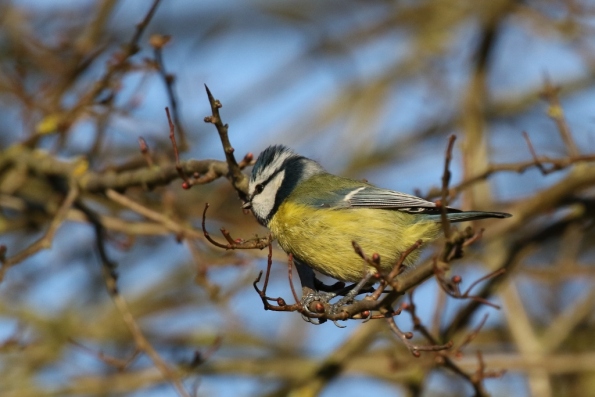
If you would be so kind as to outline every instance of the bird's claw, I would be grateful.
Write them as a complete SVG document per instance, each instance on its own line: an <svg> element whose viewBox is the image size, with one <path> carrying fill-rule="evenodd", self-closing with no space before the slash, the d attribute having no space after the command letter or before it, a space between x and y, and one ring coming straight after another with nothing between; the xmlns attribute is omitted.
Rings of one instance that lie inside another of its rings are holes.
<svg viewBox="0 0 595 397"><path fill-rule="evenodd" d="M317 291L312 291L305 294L302 298L300 303L306 312L316 314L320 313L313 312L310 308L311 303L318 301L322 303L327 303L337 295L331 292Z"/></svg>
<svg viewBox="0 0 595 397"><path fill-rule="evenodd" d="M327 303L337 295L335 293L320 291L311 291L306 294L302 296L301 302L300 302L306 314L302 314L302 318L306 321L316 325L320 325L327 320L325 319L314 321L314 317L307 315L309 314L321 314L310 310L310 305L314 302Z"/></svg>

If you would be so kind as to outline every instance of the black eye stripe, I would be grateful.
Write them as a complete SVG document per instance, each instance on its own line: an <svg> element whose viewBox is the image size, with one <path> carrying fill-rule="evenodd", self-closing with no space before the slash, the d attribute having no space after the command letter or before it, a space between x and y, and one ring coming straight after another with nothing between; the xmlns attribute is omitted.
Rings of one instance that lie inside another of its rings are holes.
<svg viewBox="0 0 595 397"><path fill-rule="evenodd" d="M282 171L285 169L288 162L296 159L296 157L292 157L285 160L277 170L273 173L264 181L256 185L255 186L255 190L254 195L262 193L262 192L268 183L274 178Z"/></svg>

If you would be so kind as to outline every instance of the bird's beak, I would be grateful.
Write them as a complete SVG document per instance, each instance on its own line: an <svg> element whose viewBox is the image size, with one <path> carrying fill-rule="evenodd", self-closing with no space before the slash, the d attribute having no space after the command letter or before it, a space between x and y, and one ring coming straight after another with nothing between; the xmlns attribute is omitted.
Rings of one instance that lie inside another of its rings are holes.
<svg viewBox="0 0 595 397"><path fill-rule="evenodd" d="M248 210L246 209L251 209L252 207L252 205L250 201L245 202L242 206L242 208Z"/></svg>

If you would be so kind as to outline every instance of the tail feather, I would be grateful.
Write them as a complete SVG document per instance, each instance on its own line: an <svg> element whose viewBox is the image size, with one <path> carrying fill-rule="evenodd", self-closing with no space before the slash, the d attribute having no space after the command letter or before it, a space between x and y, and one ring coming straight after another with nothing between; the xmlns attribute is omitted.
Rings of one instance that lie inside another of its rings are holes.
<svg viewBox="0 0 595 397"><path fill-rule="evenodd" d="M450 212L446 214L449 221L454 222L459 222L477 220L487 218L507 218L512 216L511 214L500 212L469 211L462 211L460 212ZM435 214L428 216L429 220L440 222L441 220L441 214Z"/></svg>

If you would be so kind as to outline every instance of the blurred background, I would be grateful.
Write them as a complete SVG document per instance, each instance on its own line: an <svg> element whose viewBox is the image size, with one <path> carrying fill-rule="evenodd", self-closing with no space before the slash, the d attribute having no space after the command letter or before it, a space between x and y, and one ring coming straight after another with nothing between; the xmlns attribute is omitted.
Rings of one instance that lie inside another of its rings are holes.
<svg viewBox="0 0 595 397"><path fill-rule="evenodd" d="M226 159L216 129L203 121L211 112L204 83L222 103L221 113L238 159L280 142L319 162L331 172L437 200L449 135L457 135L452 166L453 207L512 212L513 219L473 224L486 232L453 267L452 273L463 276L462 289L489 272L505 266L506 275L480 283L474 290L502 309L447 297L433 279L418 286L413 296L419 318L441 344L451 339L460 345L489 313L486 323L460 354L448 353L464 373L484 377L483 386L493 396L581 396L595 394L595 252L594 248L595 124L595 2L584 0L497 1L220 1L162 0L146 27L136 29L154 3L147 0L62 1L0 0L0 241L3 261L25 251L23 259L3 268L0 289L0 395L5 396L183 396L170 379L178 379L190 396L454 396L479 394L468 379L445 366L438 353L428 352L415 359L383 321L347 321L341 329L328 322L317 327L304 321L298 313L266 312L251 284L266 264L266 251L226 251L209 245L201 235L200 225L204 204L211 203L206 224L214 237L223 225L235 238L267 234L251 215L243 213L237 193L224 177L183 190L180 179L148 188L134 186L117 192L174 223L197 232L195 236L179 236L158 221L97 192L81 190L79 199L99 216L105 230L106 255L117 264L119 292L151 349L147 349L130 331L128 319L106 289L94 228L81 210L71 206L58 218L66 194L55 179L65 173L35 163L35 156L67 164L73 175L117 173L147 167L137 139L144 137L155 167L175 162L164 108L175 102L180 159ZM284 253L276 247L268 296L280 296L293 304ZM57 230L43 250L33 253L25 250L53 228ZM403 330L413 331L411 316L405 312L395 319ZM541 172L522 133L527 135L548 173ZM440 251L440 243L424 249L423 261ZM175 375L166 380L155 354ZM415 343L430 344L418 332ZM138 31L138 49L129 46Z"/></svg>

